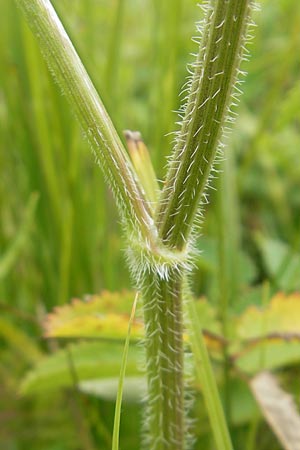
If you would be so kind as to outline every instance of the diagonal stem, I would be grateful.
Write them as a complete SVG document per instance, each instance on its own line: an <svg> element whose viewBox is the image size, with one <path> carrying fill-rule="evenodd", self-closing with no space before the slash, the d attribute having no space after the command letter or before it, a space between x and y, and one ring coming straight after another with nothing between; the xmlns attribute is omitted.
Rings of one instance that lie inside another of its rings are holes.
<svg viewBox="0 0 300 450"><path fill-rule="evenodd" d="M41 49L54 77L58 82L77 116L84 132L89 140L97 160L114 193L122 217L130 228L138 231L140 235L151 240L151 232L155 233L148 202L138 181L128 155L85 69L53 7L49 0L16 0L17 5L21 8L30 27L39 42Z"/></svg>

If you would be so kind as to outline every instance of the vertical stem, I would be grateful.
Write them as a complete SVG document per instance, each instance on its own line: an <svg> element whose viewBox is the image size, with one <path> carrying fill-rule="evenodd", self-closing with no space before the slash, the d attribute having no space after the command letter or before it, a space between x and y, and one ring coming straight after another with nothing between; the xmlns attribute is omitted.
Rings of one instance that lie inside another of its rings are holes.
<svg viewBox="0 0 300 450"><path fill-rule="evenodd" d="M213 0L209 1L203 40L195 66L181 128L157 212L157 219L155 225L149 202L112 123L96 91L57 16L49 0L16 0L37 38L49 64L78 117L85 133L89 138L93 148L114 193L122 216L134 237L128 233L128 241L136 248L131 250L134 258L143 257L138 261L131 261L133 274L144 298L144 311L146 330L145 346L149 396L147 418L148 435L147 450L184 450L186 446L186 432L184 394L183 319L182 314L182 287L189 257L182 251L190 241L199 204L207 183L230 104L230 97L239 69L248 17L250 0ZM199 343L195 338L197 331L194 327L192 337L197 357L203 364L201 375L205 381L207 403L219 448L229 450L231 446L208 357L201 337Z"/></svg>
<svg viewBox="0 0 300 450"><path fill-rule="evenodd" d="M203 32L203 42L199 47L199 51L187 98L187 104L183 113L181 128L178 134L173 156L170 161L169 169L157 211L157 221L161 239L171 248L183 249L190 238L200 201L205 191L226 121L232 101L231 97L237 76L239 72L239 66L243 53L243 45L245 40L249 16L250 0L218 0L209 2Z"/></svg>
<svg viewBox="0 0 300 450"><path fill-rule="evenodd" d="M156 273L149 273L145 280L144 301L144 313L146 329L145 343L148 386L148 408L146 412L146 433L147 437L146 448L152 450L181 449L185 448L185 435L186 427L184 413L183 347L182 330L182 275L175 269L171 269L168 281Z"/></svg>

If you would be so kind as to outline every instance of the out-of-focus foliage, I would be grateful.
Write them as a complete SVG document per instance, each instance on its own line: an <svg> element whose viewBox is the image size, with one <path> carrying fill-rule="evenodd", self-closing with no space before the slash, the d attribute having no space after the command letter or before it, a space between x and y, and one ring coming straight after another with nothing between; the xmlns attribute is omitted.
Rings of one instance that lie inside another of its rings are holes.
<svg viewBox="0 0 300 450"><path fill-rule="evenodd" d="M71 387L82 380L102 379L117 378L119 374L120 364L123 349L122 345L114 345L106 343L80 343L67 346L66 349L62 349L40 360L32 371L27 374L21 385L21 392L28 394L29 393L50 392L58 389L62 387ZM126 371L129 376L135 376L140 375L137 366L137 351L136 349L131 352L131 357L128 362Z"/></svg>
<svg viewBox="0 0 300 450"><path fill-rule="evenodd" d="M100 295L89 296L83 301L76 299L73 300L71 305L67 305L55 308L54 312L48 315L44 324L45 332L45 336L59 338L67 337L71 338L78 337L101 339L126 339L127 331L130 312L135 294L131 292L124 291L120 293L112 293L104 290ZM137 339L142 336L142 323L138 320L134 320L131 327L131 337Z"/></svg>
<svg viewBox="0 0 300 450"><path fill-rule="evenodd" d="M61 305L52 318L65 317L76 319L79 309L63 306L73 298L83 298L86 294L127 289L131 286L123 255L123 243L113 202L66 102L49 75L38 48L11 0L0 0L0 168L0 441L0 447L9 450L21 449L44 450L110 449L114 406L113 400L123 347L116 342L72 342L42 338L46 314ZM243 378L263 368L275 368L293 395L298 393L299 348L297 314L299 298L292 293L300 290L300 213L299 123L300 119L300 3L293 0L262 0L249 62L244 67L249 73L245 81L238 119L228 143L223 170L215 184L216 192L211 190L201 237L196 244L201 251L193 278L194 294L206 297L209 305L199 302L207 342L211 346L216 371L232 433L235 449L278 450L280 446L261 418ZM193 60L187 55L195 48L190 40L196 20L202 16L196 0L53 0L59 13L119 130L130 129L141 131L158 175L162 179L172 136L165 136L173 129L179 102L178 93L185 80L187 63ZM130 402L136 382L138 397L144 388L136 368L137 350L134 344L130 351L121 425L122 450L138 450L141 404ZM107 337L122 337L121 328L126 330L126 293L108 309L98 300L85 308L99 307L100 315L111 313L116 321L107 322ZM201 395L201 387L197 387L197 399L194 408L197 419L197 439L195 449L213 449L213 444ZM42 394L42 379L51 375L56 388ZM282 297L273 297L277 291L283 291ZM79 320L77 332L84 330ZM234 343L227 348L226 341Z"/></svg>

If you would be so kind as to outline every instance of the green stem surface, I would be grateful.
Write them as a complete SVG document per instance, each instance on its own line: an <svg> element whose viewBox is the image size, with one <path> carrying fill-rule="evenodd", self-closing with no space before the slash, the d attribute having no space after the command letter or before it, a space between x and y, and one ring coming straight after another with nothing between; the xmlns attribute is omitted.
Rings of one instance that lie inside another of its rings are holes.
<svg viewBox="0 0 300 450"><path fill-rule="evenodd" d="M159 274L150 273L145 285L144 294L144 314L146 329L145 343L146 351L146 370L148 382L148 399L146 413L146 433L147 439L145 448L153 450L181 449L185 448L186 434L184 398L183 342L182 335L183 331L182 316L182 275L176 270L170 269L168 279L162 279Z"/></svg>
<svg viewBox="0 0 300 450"><path fill-rule="evenodd" d="M48 64L75 112L115 195L120 211L128 230L128 255L134 280L143 297L146 334L145 340L148 395L146 446L147 450L183 450L188 448L184 384L183 321L182 307L183 280L190 265L190 247L185 245L190 241L200 201L204 193L214 160L230 104L230 97L238 73L246 29L250 0L213 0L208 4L204 27L204 33L190 87L181 127L157 210L155 223L151 213L150 203L140 183L129 158L103 105L72 44L57 16L49 0L16 0L38 40ZM231 445L211 368L201 336L196 341L196 329L192 329L192 339L196 357L200 362L201 372L208 409L219 449L230 450Z"/></svg>
<svg viewBox="0 0 300 450"><path fill-rule="evenodd" d="M207 8L206 19L203 31L203 40L195 66L180 132L177 137L177 142L171 162L158 209L157 220L160 236L167 246L173 248L182 249L188 241L195 222L195 217L199 208L199 203L204 193L213 164L225 121L230 103L230 99L237 76L248 22L249 0L219 0L210 2Z"/></svg>
<svg viewBox="0 0 300 450"><path fill-rule="evenodd" d="M98 162L115 195L121 215L126 221L127 225L133 224L133 228L143 236L148 238L153 227L153 222L150 215L150 209L141 187L138 182L129 157L83 65L49 0L16 0L17 5L21 8L31 29L38 40L42 51L56 81L57 80L78 118L83 130L90 142Z"/></svg>

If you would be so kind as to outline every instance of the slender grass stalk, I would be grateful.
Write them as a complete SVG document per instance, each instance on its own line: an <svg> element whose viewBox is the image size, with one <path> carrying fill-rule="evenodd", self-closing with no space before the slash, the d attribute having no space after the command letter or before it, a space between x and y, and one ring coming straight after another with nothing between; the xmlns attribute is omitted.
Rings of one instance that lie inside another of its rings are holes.
<svg viewBox="0 0 300 450"><path fill-rule="evenodd" d="M41 113L43 106L42 101L43 97L42 92L43 88L41 79L35 75L39 72L39 54L35 51L36 49L32 46L33 38L25 23L23 24L22 35L22 42L24 46L27 68L29 86L33 101L33 109L34 121L36 124L36 139L38 148L43 148L43 152L38 152L38 156L49 198L50 207L52 208L54 218L59 217L60 206L60 187L55 174L55 161L52 149L52 139L46 114Z"/></svg>
<svg viewBox="0 0 300 450"><path fill-rule="evenodd" d="M202 388L203 393L214 437L218 450L232 450L232 445L225 418L216 383L210 362L209 356L205 344L197 311L193 302L189 301L187 305L190 326L189 326L191 345L195 361L196 375L199 382Z"/></svg>
<svg viewBox="0 0 300 450"><path fill-rule="evenodd" d="M149 199L111 122L82 64L60 22L49 0L16 0L38 40L50 67L76 113L114 192L127 232L128 249L127 254L133 280L143 297L145 328L146 367L148 387L145 448L153 450L182 450L189 448L187 414L187 406L184 393L183 300L186 295L183 287L187 272L192 268L192 255L191 245L200 201L204 194L230 108L230 100L239 70L247 28L251 0L212 0L206 4L206 13L203 25L203 36L199 43L199 51L193 75L188 86L187 102L182 111L182 125L178 134L166 181L154 217ZM207 402L214 430L225 443L224 449L229 450L230 442L217 399L217 393L210 367L200 341L201 355L203 362L203 379L207 381Z"/></svg>
<svg viewBox="0 0 300 450"><path fill-rule="evenodd" d="M22 249L29 239L30 228L33 222L39 196L37 193L32 193L30 197L25 209L24 218L14 240L11 244L8 249L5 253L1 255L0 262L0 281L7 276L10 271L17 260Z"/></svg>
<svg viewBox="0 0 300 450"><path fill-rule="evenodd" d="M113 431L112 446L112 450L119 450L119 434L120 426L121 410L123 391L128 355L130 339L131 328L132 324L135 314L137 301L138 297L138 292L135 297L128 325L128 330L125 342L121 365L119 381L115 409L114 422Z"/></svg>

